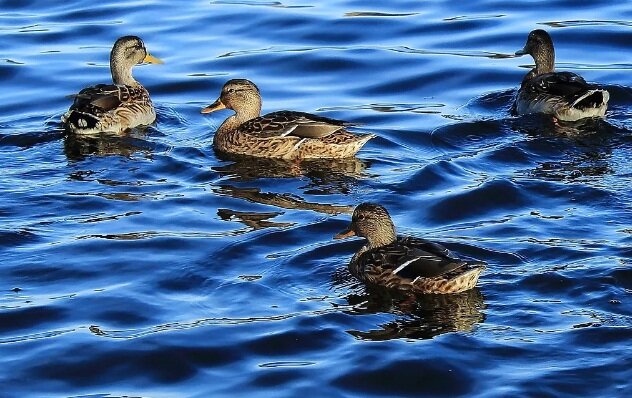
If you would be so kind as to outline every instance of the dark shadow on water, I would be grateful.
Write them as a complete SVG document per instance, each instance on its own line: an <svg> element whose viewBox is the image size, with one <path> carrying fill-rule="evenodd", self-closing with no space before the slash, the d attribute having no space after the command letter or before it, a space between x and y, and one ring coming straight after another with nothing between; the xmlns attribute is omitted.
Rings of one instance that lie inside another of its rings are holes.
<svg viewBox="0 0 632 398"><path fill-rule="evenodd" d="M333 159L293 161L287 160L247 157L225 154L215 151L217 157L222 160L232 162L212 168L213 170L228 178L229 182L246 182L266 178L290 178L305 177L310 181L303 188L305 193L325 195L335 193L348 194L359 178L367 177L366 170L369 166L368 162L363 161L356 158L342 159Z"/></svg>
<svg viewBox="0 0 632 398"><path fill-rule="evenodd" d="M445 333L456 332L471 332L477 324L484 322L486 317L485 310L484 296L478 288L455 294L444 294L406 295L392 290L379 287L357 284L353 292L344 297L348 305L354 309L344 312L353 315L367 315L385 313L394 314L397 318L368 330L346 330L349 334L359 339L374 341L382 341L394 339L431 339ZM334 273L334 285L349 285L350 274L345 270Z"/></svg>
<svg viewBox="0 0 632 398"><path fill-rule="evenodd" d="M6 134L0 133L0 147L9 146L24 148L28 148L57 140L63 137L63 132L58 130L53 131L37 131L25 133L13 134Z"/></svg>
<svg viewBox="0 0 632 398"><path fill-rule="evenodd" d="M224 208L219 208L217 213L220 218L225 221L237 221L247 226L251 230L258 230L273 227L279 228L292 226L295 223L269 221L273 218L283 214L282 212L242 212Z"/></svg>
<svg viewBox="0 0 632 398"><path fill-rule="evenodd" d="M148 128L142 129L135 129L123 135L119 135L104 133L96 135L82 135L67 133L64 138L64 152L69 161L80 161L90 156L122 156L128 158L136 154L141 154L146 157L150 156L155 149L155 145L146 140L148 135Z"/></svg>
<svg viewBox="0 0 632 398"><path fill-rule="evenodd" d="M308 210L328 214L337 214L344 213L349 214L353 211L353 206L345 206L322 203L309 202L294 194L284 193L261 192L260 188L241 188L229 185L221 185L213 190L218 195L228 196L248 201L254 203L264 204L286 209ZM226 211L236 213L230 209Z"/></svg>
<svg viewBox="0 0 632 398"><path fill-rule="evenodd" d="M595 118L588 118L573 122L553 121L552 117L547 115L533 114L535 115L526 115L506 120L511 130L517 132L525 134L529 136L554 137L574 139L579 143L584 141L601 144L606 144L613 139L616 140L617 136L624 136L631 133L627 130L610 123L607 119Z"/></svg>
<svg viewBox="0 0 632 398"><path fill-rule="evenodd" d="M310 202L297 193L284 193L266 192L255 184L264 179L295 180L305 184L298 189L305 195L347 194L352 192L359 179L365 177L366 163L356 158L333 160L293 161L277 159L257 158L223 154L216 151L217 157L228 163L211 168L224 177L224 183L215 185L213 191L219 195L232 197L250 202L272 206L283 209L306 210L327 214L352 213L352 207L328 203ZM244 213L229 209L223 209L220 215L222 219L232 221L236 219L249 226L256 229L263 227L278 226L265 220L281 213ZM283 190L283 185L280 180L278 186ZM284 222L280 226L286 226Z"/></svg>
<svg viewBox="0 0 632 398"><path fill-rule="evenodd" d="M571 123L560 122L556 123L546 117L530 115L516 119L526 123L512 123L511 127L514 131L527 135L531 142L526 149L536 148L548 142L552 148L558 148L559 153L549 152L550 149L545 150L537 163L537 167L530 172L533 176L553 181L571 181L595 178L615 173L611 163L611 158L614 149L625 143L629 143L632 138L630 131L612 124L603 119L587 119ZM550 159L546 160L547 154ZM532 153L538 154L536 150Z"/></svg>
<svg viewBox="0 0 632 398"><path fill-rule="evenodd" d="M574 180L608 175L614 172L611 162L612 153L615 148L629 145L632 140L632 132L621 125L620 121L600 118L583 119L576 122L554 121L549 115L534 114L517 117L508 117L497 119L487 119L461 122L441 127L432 132L432 143L448 157L483 157L490 167L499 168L517 168L523 170L526 165L528 175L549 180ZM501 93L505 98L507 93Z"/></svg>
<svg viewBox="0 0 632 398"><path fill-rule="evenodd" d="M480 117L490 116L495 117L503 117L503 115L509 115L515 96L516 90L512 88L507 90L485 93L470 100L462 107L471 114Z"/></svg>

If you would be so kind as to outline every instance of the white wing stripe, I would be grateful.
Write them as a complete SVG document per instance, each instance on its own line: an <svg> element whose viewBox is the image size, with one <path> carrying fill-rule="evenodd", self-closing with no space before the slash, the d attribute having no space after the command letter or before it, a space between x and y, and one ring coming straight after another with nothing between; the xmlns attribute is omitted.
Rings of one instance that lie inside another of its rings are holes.
<svg viewBox="0 0 632 398"><path fill-rule="evenodd" d="M414 262L423 257L424 256L419 256L405 262L394 270L392 274L396 274L402 270L410 264Z"/></svg>
<svg viewBox="0 0 632 398"><path fill-rule="evenodd" d="M280 135L281 137L285 137L291 134L298 126L298 124L294 124L296 125L293 125Z"/></svg>

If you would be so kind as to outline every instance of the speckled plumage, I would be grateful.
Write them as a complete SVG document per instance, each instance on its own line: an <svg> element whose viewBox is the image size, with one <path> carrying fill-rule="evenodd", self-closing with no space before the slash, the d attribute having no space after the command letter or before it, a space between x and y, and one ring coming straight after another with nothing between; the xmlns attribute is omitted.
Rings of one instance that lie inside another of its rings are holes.
<svg viewBox="0 0 632 398"><path fill-rule="evenodd" d="M226 108L235 110L235 114L227 118L218 129L214 137L213 144L216 149L227 153L259 157L290 159L346 158L354 156L369 139L374 138L373 134L357 135L345 130L350 124L346 122L301 112L289 111L279 111L260 116L261 100L258 88L250 81L243 79L233 79L226 83L218 100L203 110L203 114Z"/></svg>
<svg viewBox="0 0 632 398"><path fill-rule="evenodd" d="M589 117L601 117L605 115L609 98L609 94L606 90L600 89L596 86L588 83L580 76L571 72L554 72L554 65L555 54L552 40L545 30L535 30L530 33L525 47L516 53L516 55L530 54L534 58L536 67L526 74L522 82L513 107L513 112L517 114L542 113L549 114L560 120L573 121Z"/></svg>
<svg viewBox="0 0 632 398"><path fill-rule="evenodd" d="M362 282L413 293L457 293L473 288L485 266L484 262L459 259L446 248L437 243L414 237L397 237L391 219L384 207L364 202L355 209L350 228L334 237L340 239L355 235L367 238L368 243L354 255L349 265L350 272Z"/></svg>
<svg viewBox="0 0 632 398"><path fill-rule="evenodd" d="M74 96L74 101L69 110L62 117L62 123L66 129L74 133L88 134L102 132L109 132L120 133L128 129L141 125L151 124L155 120L156 114L147 90L132 77L131 70L133 66L143 61L155 63L162 62L148 54L141 39L134 36L125 36L117 40L112 49L110 60L111 70L114 84L101 84L83 89Z"/></svg>

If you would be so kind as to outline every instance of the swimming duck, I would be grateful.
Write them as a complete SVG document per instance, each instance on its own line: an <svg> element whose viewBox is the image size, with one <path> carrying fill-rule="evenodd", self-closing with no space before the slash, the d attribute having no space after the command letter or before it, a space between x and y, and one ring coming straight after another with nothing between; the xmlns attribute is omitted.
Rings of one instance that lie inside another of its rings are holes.
<svg viewBox="0 0 632 398"><path fill-rule="evenodd" d="M370 203L362 203L355 208L350 226L344 231L336 235L333 239L342 239L354 236L366 237L367 243L353 257L349 265L349 269L352 275L367 283L414 293L457 293L473 288L476 284L480 274L485 267L485 262L462 260L455 256L446 248L439 244L415 237L397 237L394 225L388 212L383 206Z"/></svg>
<svg viewBox="0 0 632 398"><path fill-rule="evenodd" d="M524 77L513 108L514 112L518 114L540 113L551 114L557 119L565 121L574 121L584 118L604 116L609 98L609 92L586 82L581 76L571 72L554 72L554 66L555 54L552 39L546 31L539 29L531 31L523 49L515 52L518 57L529 53L535 60L535 67Z"/></svg>
<svg viewBox="0 0 632 398"><path fill-rule="evenodd" d="M113 84L101 84L83 89L74 96L74 102L68 111L61 118L63 126L73 133L92 134L102 132L109 132L120 133L128 129L141 125L148 125L154 122L156 114L148 92L143 86L132 77L132 67L143 62L152 63L162 63L162 61L148 53L142 40L135 36L125 36L118 39L113 46L110 56L110 68L112 76Z"/></svg>
<svg viewBox="0 0 632 398"><path fill-rule="evenodd" d="M348 132L345 128L351 125L346 122L297 111L279 111L260 116L262 102L259 89L253 82L245 79L234 79L228 81L223 87L219 98L212 104L202 109L201 113L209 113L222 109L230 109L235 111L234 115L230 116L220 125L213 139L213 147L221 152L258 157L293 159L345 158L354 156L366 142L376 136L372 134L359 135Z"/></svg>

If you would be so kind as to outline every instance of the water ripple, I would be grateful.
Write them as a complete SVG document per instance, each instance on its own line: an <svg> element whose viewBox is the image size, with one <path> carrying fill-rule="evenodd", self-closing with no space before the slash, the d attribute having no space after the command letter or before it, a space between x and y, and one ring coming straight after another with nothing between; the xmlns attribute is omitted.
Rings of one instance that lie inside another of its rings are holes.
<svg viewBox="0 0 632 398"><path fill-rule="evenodd" d="M475 3L395 1L369 4L353 0L329 2L242 0L186 2L177 7L164 0L146 2L73 0L65 3L5 0L0 18L0 79L0 160L4 168L0 184L0 347L2 392L9 396L117 396L273 396L623 396L630 388L629 356L632 333L632 211L630 156L632 133L629 45L632 5L626 2L553 0L545 2L483 0ZM264 113L288 108L353 122L353 132L376 134L355 158L346 160L284 161L227 156L212 149L213 133L231 112L201 115L199 110L214 100L227 79L248 77L261 89ZM427 295L413 299L360 283L346 267L362 240L334 241L332 236L347 227L354 207L365 200L386 205L400 232L438 241L460 256L487 261L477 288L457 295ZM158 114L155 124L120 135L77 136L61 130L60 118L73 101L68 96L91 84L110 82L108 56L115 37L138 34L153 54L167 61L162 67L135 67L133 75L149 89ZM556 45L557 69L574 71L610 91L610 105L605 119L565 125L539 115L512 116L511 105L531 59L514 57L530 30L548 28Z"/></svg>

